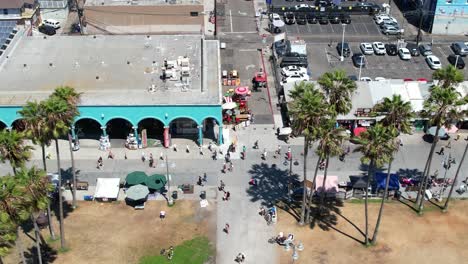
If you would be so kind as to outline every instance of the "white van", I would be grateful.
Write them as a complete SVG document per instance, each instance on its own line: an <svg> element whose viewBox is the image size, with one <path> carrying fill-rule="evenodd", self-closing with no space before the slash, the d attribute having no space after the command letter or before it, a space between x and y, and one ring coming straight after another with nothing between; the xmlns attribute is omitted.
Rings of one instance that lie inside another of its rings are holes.
<svg viewBox="0 0 468 264"><path fill-rule="evenodd" d="M60 27L60 22L53 19L47 19L43 21L43 24L53 27L55 29L59 29Z"/></svg>

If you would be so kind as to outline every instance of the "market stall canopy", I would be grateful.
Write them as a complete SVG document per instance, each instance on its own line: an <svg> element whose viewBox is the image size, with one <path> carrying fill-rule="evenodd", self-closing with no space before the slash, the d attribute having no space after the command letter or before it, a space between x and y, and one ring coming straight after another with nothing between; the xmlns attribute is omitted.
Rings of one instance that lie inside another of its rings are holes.
<svg viewBox="0 0 468 264"><path fill-rule="evenodd" d="M363 127L356 127L353 132L354 132L354 136L359 137L361 133L365 132L366 130L367 132L367 128Z"/></svg>
<svg viewBox="0 0 468 264"><path fill-rule="evenodd" d="M126 199L132 200L133 201L137 201L141 200L146 199L149 193L149 191L148 187L141 184L139 184L137 185L131 186L126 192Z"/></svg>
<svg viewBox="0 0 468 264"><path fill-rule="evenodd" d="M237 103L233 102L226 102L228 103L224 103L222 106L222 109L225 110L229 110L234 108L237 107Z"/></svg>
<svg viewBox="0 0 468 264"><path fill-rule="evenodd" d="M237 87L235 90L235 93L239 95L247 95L249 91L249 88L246 86L239 86L241 87Z"/></svg>
<svg viewBox="0 0 468 264"><path fill-rule="evenodd" d="M458 133L457 132L459 129L455 126L457 125L452 125L451 124L450 129L446 129L448 128L444 126L443 128L445 129L447 133L452 134Z"/></svg>
<svg viewBox="0 0 468 264"><path fill-rule="evenodd" d="M98 177L95 191L95 195L94 197L98 199L117 199L119 192L119 190L120 178L99 178Z"/></svg>
<svg viewBox="0 0 468 264"><path fill-rule="evenodd" d="M437 128L438 127L434 126L430 128L429 128L427 132L426 133L430 135L435 136ZM445 136L447 133L444 127L441 127L439 130L438 136L441 137L445 137Z"/></svg>
<svg viewBox="0 0 468 264"><path fill-rule="evenodd" d="M136 171L129 173L126 177L126 184L130 186L144 183L148 177L146 173L141 171Z"/></svg>
<svg viewBox="0 0 468 264"><path fill-rule="evenodd" d="M365 189L367 185L366 180L367 182L367 176L349 176L351 183L352 188L357 189Z"/></svg>
<svg viewBox="0 0 468 264"><path fill-rule="evenodd" d="M280 128L279 135L290 135L292 132L292 128L290 127L282 127L284 128Z"/></svg>
<svg viewBox="0 0 468 264"><path fill-rule="evenodd" d="M375 177L377 184L377 190L380 189L385 189L387 174L388 173L377 172L375 173ZM399 190L400 186L399 182L399 178L397 174L390 174L389 189L390 190Z"/></svg>
<svg viewBox="0 0 468 264"><path fill-rule="evenodd" d="M150 189L154 190L158 190L162 189L165 185L167 181L166 182L166 177L163 175L158 174L154 174L150 176L149 176L146 181L146 186Z"/></svg>
<svg viewBox="0 0 468 264"><path fill-rule="evenodd" d="M325 192L334 192L334 193L338 192L338 176L327 176L325 183ZM324 177L323 175L317 175L316 182L316 191L322 192L323 190L322 185L323 187Z"/></svg>

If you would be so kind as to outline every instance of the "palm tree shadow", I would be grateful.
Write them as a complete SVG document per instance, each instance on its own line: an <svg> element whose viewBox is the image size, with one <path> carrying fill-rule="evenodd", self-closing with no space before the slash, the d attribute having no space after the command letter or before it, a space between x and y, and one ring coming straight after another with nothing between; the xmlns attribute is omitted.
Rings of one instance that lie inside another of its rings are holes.
<svg viewBox="0 0 468 264"><path fill-rule="evenodd" d="M42 242L41 245L42 264L53 263L57 258L58 253L57 250L56 250L46 243ZM37 264L38 262L38 256L36 247L35 245L29 248L24 252L25 256L30 262L26 262L28 263Z"/></svg>
<svg viewBox="0 0 468 264"><path fill-rule="evenodd" d="M339 199L335 198L329 198L325 199L323 206L320 208L319 204L321 199L317 197L314 201L316 206L311 208L311 212L308 212L311 214L312 220L310 224L311 229L318 227L325 231L333 230L361 244L364 244L364 240L361 240L335 227L337 226L338 220L338 216L342 218L347 222L353 226L358 232L364 236L364 232L355 224L349 219L342 215L340 207L343 207L343 201Z"/></svg>
<svg viewBox="0 0 468 264"><path fill-rule="evenodd" d="M295 218L296 222L300 220L300 216L301 206L300 202L292 200L290 201L286 200L281 200L276 203L275 205L280 209L288 213Z"/></svg>
<svg viewBox="0 0 468 264"><path fill-rule="evenodd" d="M51 210L56 217L58 222L59 220L59 193L57 192L53 194L53 196L51 200ZM68 217L70 213L74 210L72 206L69 202L65 200L65 197L63 197L63 215L64 219Z"/></svg>
<svg viewBox="0 0 468 264"><path fill-rule="evenodd" d="M251 178L257 181L258 184L255 186L250 186L246 191L249 196L252 202L261 201L262 205L268 205L275 204L279 200L286 198L287 194L288 186L288 182L294 182L298 180L298 175L296 174L289 176L289 169L281 169L275 164L270 165L263 162L260 164L254 164L248 172Z"/></svg>
<svg viewBox="0 0 468 264"><path fill-rule="evenodd" d="M400 196L400 199L398 199L399 202L411 209L415 212L417 213L419 211L415 208L414 208L412 204L409 203L414 203L413 201L407 198Z"/></svg>

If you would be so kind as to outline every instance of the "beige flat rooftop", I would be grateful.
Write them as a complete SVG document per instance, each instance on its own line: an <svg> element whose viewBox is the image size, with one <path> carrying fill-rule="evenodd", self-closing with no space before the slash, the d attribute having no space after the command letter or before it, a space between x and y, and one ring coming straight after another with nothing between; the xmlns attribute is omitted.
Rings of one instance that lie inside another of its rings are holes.
<svg viewBox="0 0 468 264"><path fill-rule="evenodd" d="M146 6L167 5L198 5L203 4L203 0L148 0L87 0L84 6L141 6Z"/></svg>
<svg viewBox="0 0 468 264"><path fill-rule="evenodd" d="M54 36L45 38L41 37L23 37L7 56L2 56L0 63L0 105L22 105L29 100L40 100L47 97L57 86L68 85L83 93L81 105L194 105L198 104L207 105L220 104L219 42L215 40L202 40L201 36L193 35L149 36L141 35L98 36ZM161 78L164 59L171 61L185 56L190 59L189 82L183 82L179 79L162 81Z"/></svg>

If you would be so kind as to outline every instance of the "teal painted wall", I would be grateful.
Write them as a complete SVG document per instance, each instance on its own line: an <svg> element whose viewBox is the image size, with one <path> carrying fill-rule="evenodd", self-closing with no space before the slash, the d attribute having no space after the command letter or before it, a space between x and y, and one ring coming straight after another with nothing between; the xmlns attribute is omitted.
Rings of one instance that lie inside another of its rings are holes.
<svg viewBox="0 0 468 264"><path fill-rule="evenodd" d="M205 118L213 118L221 125L222 118L221 114L222 110L220 105L206 105L184 106L156 105L154 106L80 106L79 109L81 114L75 121L85 118L90 118L96 120L101 126L105 126L108 121L117 118L123 118L130 122L133 126L137 126L140 121L146 118L155 118L162 122L165 126L169 126L170 122L178 118L190 118L195 121L200 126ZM0 121L9 127L16 120L21 117L16 112L22 108L20 107L4 107L0 107Z"/></svg>

